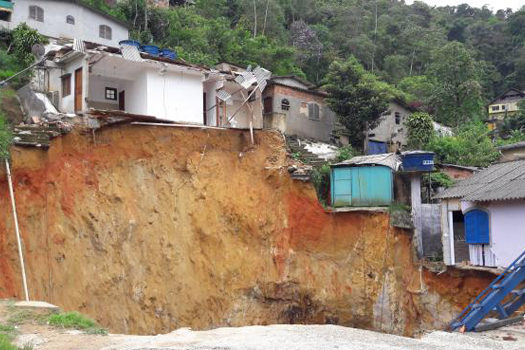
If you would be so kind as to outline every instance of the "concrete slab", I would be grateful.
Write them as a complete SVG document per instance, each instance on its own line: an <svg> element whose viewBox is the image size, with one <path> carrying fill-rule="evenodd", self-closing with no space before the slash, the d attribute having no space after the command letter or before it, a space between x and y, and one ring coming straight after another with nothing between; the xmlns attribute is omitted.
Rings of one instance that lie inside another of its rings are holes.
<svg viewBox="0 0 525 350"><path fill-rule="evenodd" d="M60 308L57 306L46 302L40 301L17 301L19 302L15 302L14 306L18 308L26 308L38 310L45 310L53 312L59 312Z"/></svg>

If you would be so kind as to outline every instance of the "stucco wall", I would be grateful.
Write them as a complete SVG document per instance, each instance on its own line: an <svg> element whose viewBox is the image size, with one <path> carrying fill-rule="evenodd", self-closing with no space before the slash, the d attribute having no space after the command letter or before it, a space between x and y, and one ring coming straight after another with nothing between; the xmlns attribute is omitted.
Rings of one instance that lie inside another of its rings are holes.
<svg viewBox="0 0 525 350"><path fill-rule="evenodd" d="M489 214L490 232L490 248L496 257L496 264L499 266L507 266L525 250L525 233L523 229L525 226L525 200L516 201L511 201L491 202L486 204L469 202L462 202L462 210L465 212L474 207L482 208L488 210Z"/></svg>
<svg viewBox="0 0 525 350"><path fill-rule="evenodd" d="M369 132L370 140L382 142L391 142L395 144L399 143L401 146L405 146L407 142L406 133L406 128L404 124L406 119L411 113L410 111L395 103L390 103L388 111L383 114L380 118L380 124ZM395 112L400 113L401 119L400 124L395 124Z"/></svg>
<svg viewBox="0 0 525 350"><path fill-rule="evenodd" d="M62 1L58 1L16 0L12 17L9 27L13 28L20 23L24 22L44 35L53 38L78 38L84 40L91 41L107 45L116 46L120 40L124 40L128 38L128 29L124 26L82 6ZM44 22L39 22L29 18L29 6L36 5L41 7L44 11ZM112 40L107 40L99 37L99 25L106 25L112 27ZM66 16L72 15L76 20L74 25L66 23Z"/></svg>
<svg viewBox="0 0 525 350"><path fill-rule="evenodd" d="M86 62L83 56L78 56L63 66L49 69L49 91L58 91L60 96L58 109L64 113L74 113L75 76L75 70L86 66ZM67 96L63 96L61 76L66 74L71 74L71 84L70 89L71 93ZM83 74L83 87L84 97L87 97L88 84L85 73L88 69L84 69Z"/></svg>
<svg viewBox="0 0 525 350"><path fill-rule="evenodd" d="M272 106L273 113L269 113L265 115L265 125L270 128L277 128L287 135L296 135L302 137L311 138L322 141L329 142L336 120L335 114L324 104L324 97L319 95L301 91L288 87L278 85L274 85L267 88L264 93L264 97L272 97ZM316 102L319 106L319 120L313 120L308 117L308 103ZM284 98L289 99L290 105L289 110L282 110L281 103Z"/></svg>
<svg viewBox="0 0 525 350"><path fill-rule="evenodd" d="M160 74L158 70L150 69L147 72L147 91L148 101L146 114L173 121L203 124L203 91L202 74L199 72L168 72L164 74Z"/></svg>

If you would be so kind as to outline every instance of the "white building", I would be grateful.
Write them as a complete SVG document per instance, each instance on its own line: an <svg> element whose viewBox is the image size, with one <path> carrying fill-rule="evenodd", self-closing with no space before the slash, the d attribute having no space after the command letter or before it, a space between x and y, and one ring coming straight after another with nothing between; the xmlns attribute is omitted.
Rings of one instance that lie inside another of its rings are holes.
<svg viewBox="0 0 525 350"><path fill-rule="evenodd" d="M25 23L38 31L43 35L52 39L66 38L71 39L76 38L82 40L113 46L117 46L119 41L128 39L128 25L122 21L92 7L78 0L15 0L13 1L0 1L0 27L12 29L21 23Z"/></svg>
<svg viewBox="0 0 525 350"><path fill-rule="evenodd" d="M516 160L495 164L458 183L437 196L441 201L442 238L444 261L447 265L455 265L463 262L471 265L492 267L497 266L508 267L525 249L525 160Z"/></svg>
<svg viewBox="0 0 525 350"><path fill-rule="evenodd" d="M81 50L72 49L74 45L64 46L51 53L46 65L43 81L39 84L53 99L59 111L63 113L89 114L94 111L112 111L173 122L224 127L249 128L251 123L254 129L262 129L262 110L261 93L255 86L244 89L234 81L235 75L230 75L182 61L152 56L138 51L134 46L124 46L120 49L84 42ZM228 92L231 96L225 103L219 99L219 90L223 94ZM247 97L255 89L253 96L248 102Z"/></svg>

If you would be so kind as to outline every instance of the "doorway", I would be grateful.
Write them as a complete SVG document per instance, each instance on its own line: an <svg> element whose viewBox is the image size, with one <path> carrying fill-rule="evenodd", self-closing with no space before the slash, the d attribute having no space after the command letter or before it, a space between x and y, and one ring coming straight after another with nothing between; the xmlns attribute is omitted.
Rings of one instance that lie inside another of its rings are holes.
<svg viewBox="0 0 525 350"><path fill-rule="evenodd" d="M469 246L466 241L465 230L465 225L464 216L462 211L458 210L450 212L452 217L452 231L451 233L454 240L454 250L455 264L470 260L469 250Z"/></svg>
<svg viewBox="0 0 525 350"><path fill-rule="evenodd" d="M80 111L82 110L82 106L83 86L83 73L82 68L80 68L75 71L75 88L74 93L75 91L74 100L74 108L75 112Z"/></svg>
<svg viewBox="0 0 525 350"><path fill-rule="evenodd" d="M125 111L125 91L123 90L124 91L119 92L119 97L118 95L119 103L119 110L121 111Z"/></svg>

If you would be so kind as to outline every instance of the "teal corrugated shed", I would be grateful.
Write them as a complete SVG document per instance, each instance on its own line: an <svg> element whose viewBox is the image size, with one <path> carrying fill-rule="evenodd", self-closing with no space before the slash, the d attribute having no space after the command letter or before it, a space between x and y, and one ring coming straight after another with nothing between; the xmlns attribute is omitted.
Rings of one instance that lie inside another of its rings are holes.
<svg viewBox="0 0 525 350"><path fill-rule="evenodd" d="M359 207L387 206L392 203L393 197L393 173L391 168L383 165L367 165L363 166L340 166L331 168L331 202L333 207L348 207L346 206Z"/></svg>

